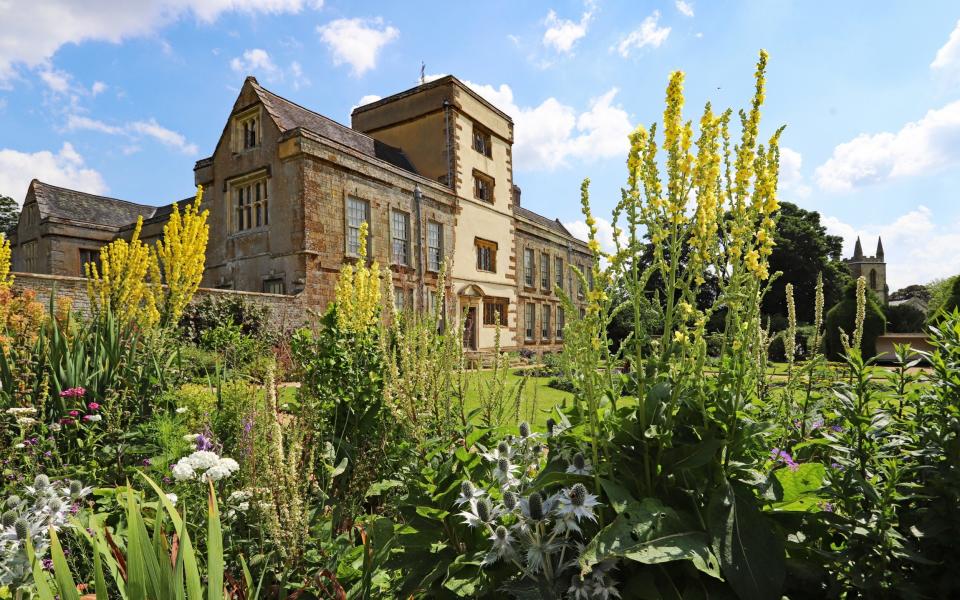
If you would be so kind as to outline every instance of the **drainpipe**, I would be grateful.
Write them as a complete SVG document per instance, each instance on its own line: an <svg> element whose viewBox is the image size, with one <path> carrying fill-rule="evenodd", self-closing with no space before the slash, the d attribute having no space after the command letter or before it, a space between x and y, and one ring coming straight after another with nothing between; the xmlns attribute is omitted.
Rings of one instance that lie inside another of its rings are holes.
<svg viewBox="0 0 960 600"><path fill-rule="evenodd" d="M426 269L424 248L426 243L423 231L422 203L423 195L419 185L415 184L413 195L414 199L414 208L416 223L416 234L418 242L417 254L419 282L419 306L422 311L425 307L425 271Z"/></svg>

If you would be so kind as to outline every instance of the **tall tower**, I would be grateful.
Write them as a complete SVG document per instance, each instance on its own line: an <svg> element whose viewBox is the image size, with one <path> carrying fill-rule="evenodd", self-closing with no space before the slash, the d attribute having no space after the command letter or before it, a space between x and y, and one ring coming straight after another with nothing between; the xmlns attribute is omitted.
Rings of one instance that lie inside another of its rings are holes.
<svg viewBox="0 0 960 600"><path fill-rule="evenodd" d="M859 236L856 241L853 257L843 261L854 278L865 277L868 289L872 290L885 305L888 299L888 287L886 281L886 266L882 241L879 236L875 256L865 256Z"/></svg>

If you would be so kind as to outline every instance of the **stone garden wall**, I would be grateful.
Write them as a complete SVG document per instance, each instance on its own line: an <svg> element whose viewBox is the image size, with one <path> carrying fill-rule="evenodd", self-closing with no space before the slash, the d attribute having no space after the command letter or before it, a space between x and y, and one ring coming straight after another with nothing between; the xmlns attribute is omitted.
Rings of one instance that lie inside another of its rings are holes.
<svg viewBox="0 0 960 600"><path fill-rule="evenodd" d="M194 301L204 297L240 297L246 302L260 306L266 306L269 310L269 326L279 331L289 331L304 325L308 319L307 308L299 295L283 295L216 289L200 288L195 296ZM80 314L89 315L90 305L87 293L87 283L86 278L28 273L14 273L14 290L34 290L37 294L37 300L45 304L49 304L50 294L55 292L57 297L70 297L73 309Z"/></svg>

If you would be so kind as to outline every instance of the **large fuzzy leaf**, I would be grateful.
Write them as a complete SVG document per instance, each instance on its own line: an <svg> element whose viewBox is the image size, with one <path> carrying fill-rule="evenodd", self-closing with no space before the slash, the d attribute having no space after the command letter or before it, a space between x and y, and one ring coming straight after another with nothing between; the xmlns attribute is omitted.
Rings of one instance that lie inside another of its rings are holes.
<svg viewBox="0 0 960 600"><path fill-rule="evenodd" d="M708 518L714 552L720 560L720 566L724 577L742 600L776 600L780 598L785 574L785 559L783 542L757 508L754 499L748 490L737 490L726 482L712 496L708 511Z"/></svg>
<svg viewBox="0 0 960 600"><path fill-rule="evenodd" d="M624 558L646 564L658 564L676 561L689 560L697 569L719 579L718 561L711 552L706 532L686 525L675 511L654 498L646 498L638 502L634 501L626 505L612 523L600 531L590 542L581 554L580 565L585 570L606 559L613 558Z"/></svg>

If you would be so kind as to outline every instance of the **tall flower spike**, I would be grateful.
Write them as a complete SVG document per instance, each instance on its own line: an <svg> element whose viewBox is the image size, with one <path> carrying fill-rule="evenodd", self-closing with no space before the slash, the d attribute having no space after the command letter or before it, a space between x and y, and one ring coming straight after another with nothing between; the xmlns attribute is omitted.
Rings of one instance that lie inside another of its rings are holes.
<svg viewBox="0 0 960 600"><path fill-rule="evenodd" d="M852 348L860 350L862 341L865 316L866 294L866 279L862 276L857 279L856 288L856 308L855 327L852 342Z"/></svg>

